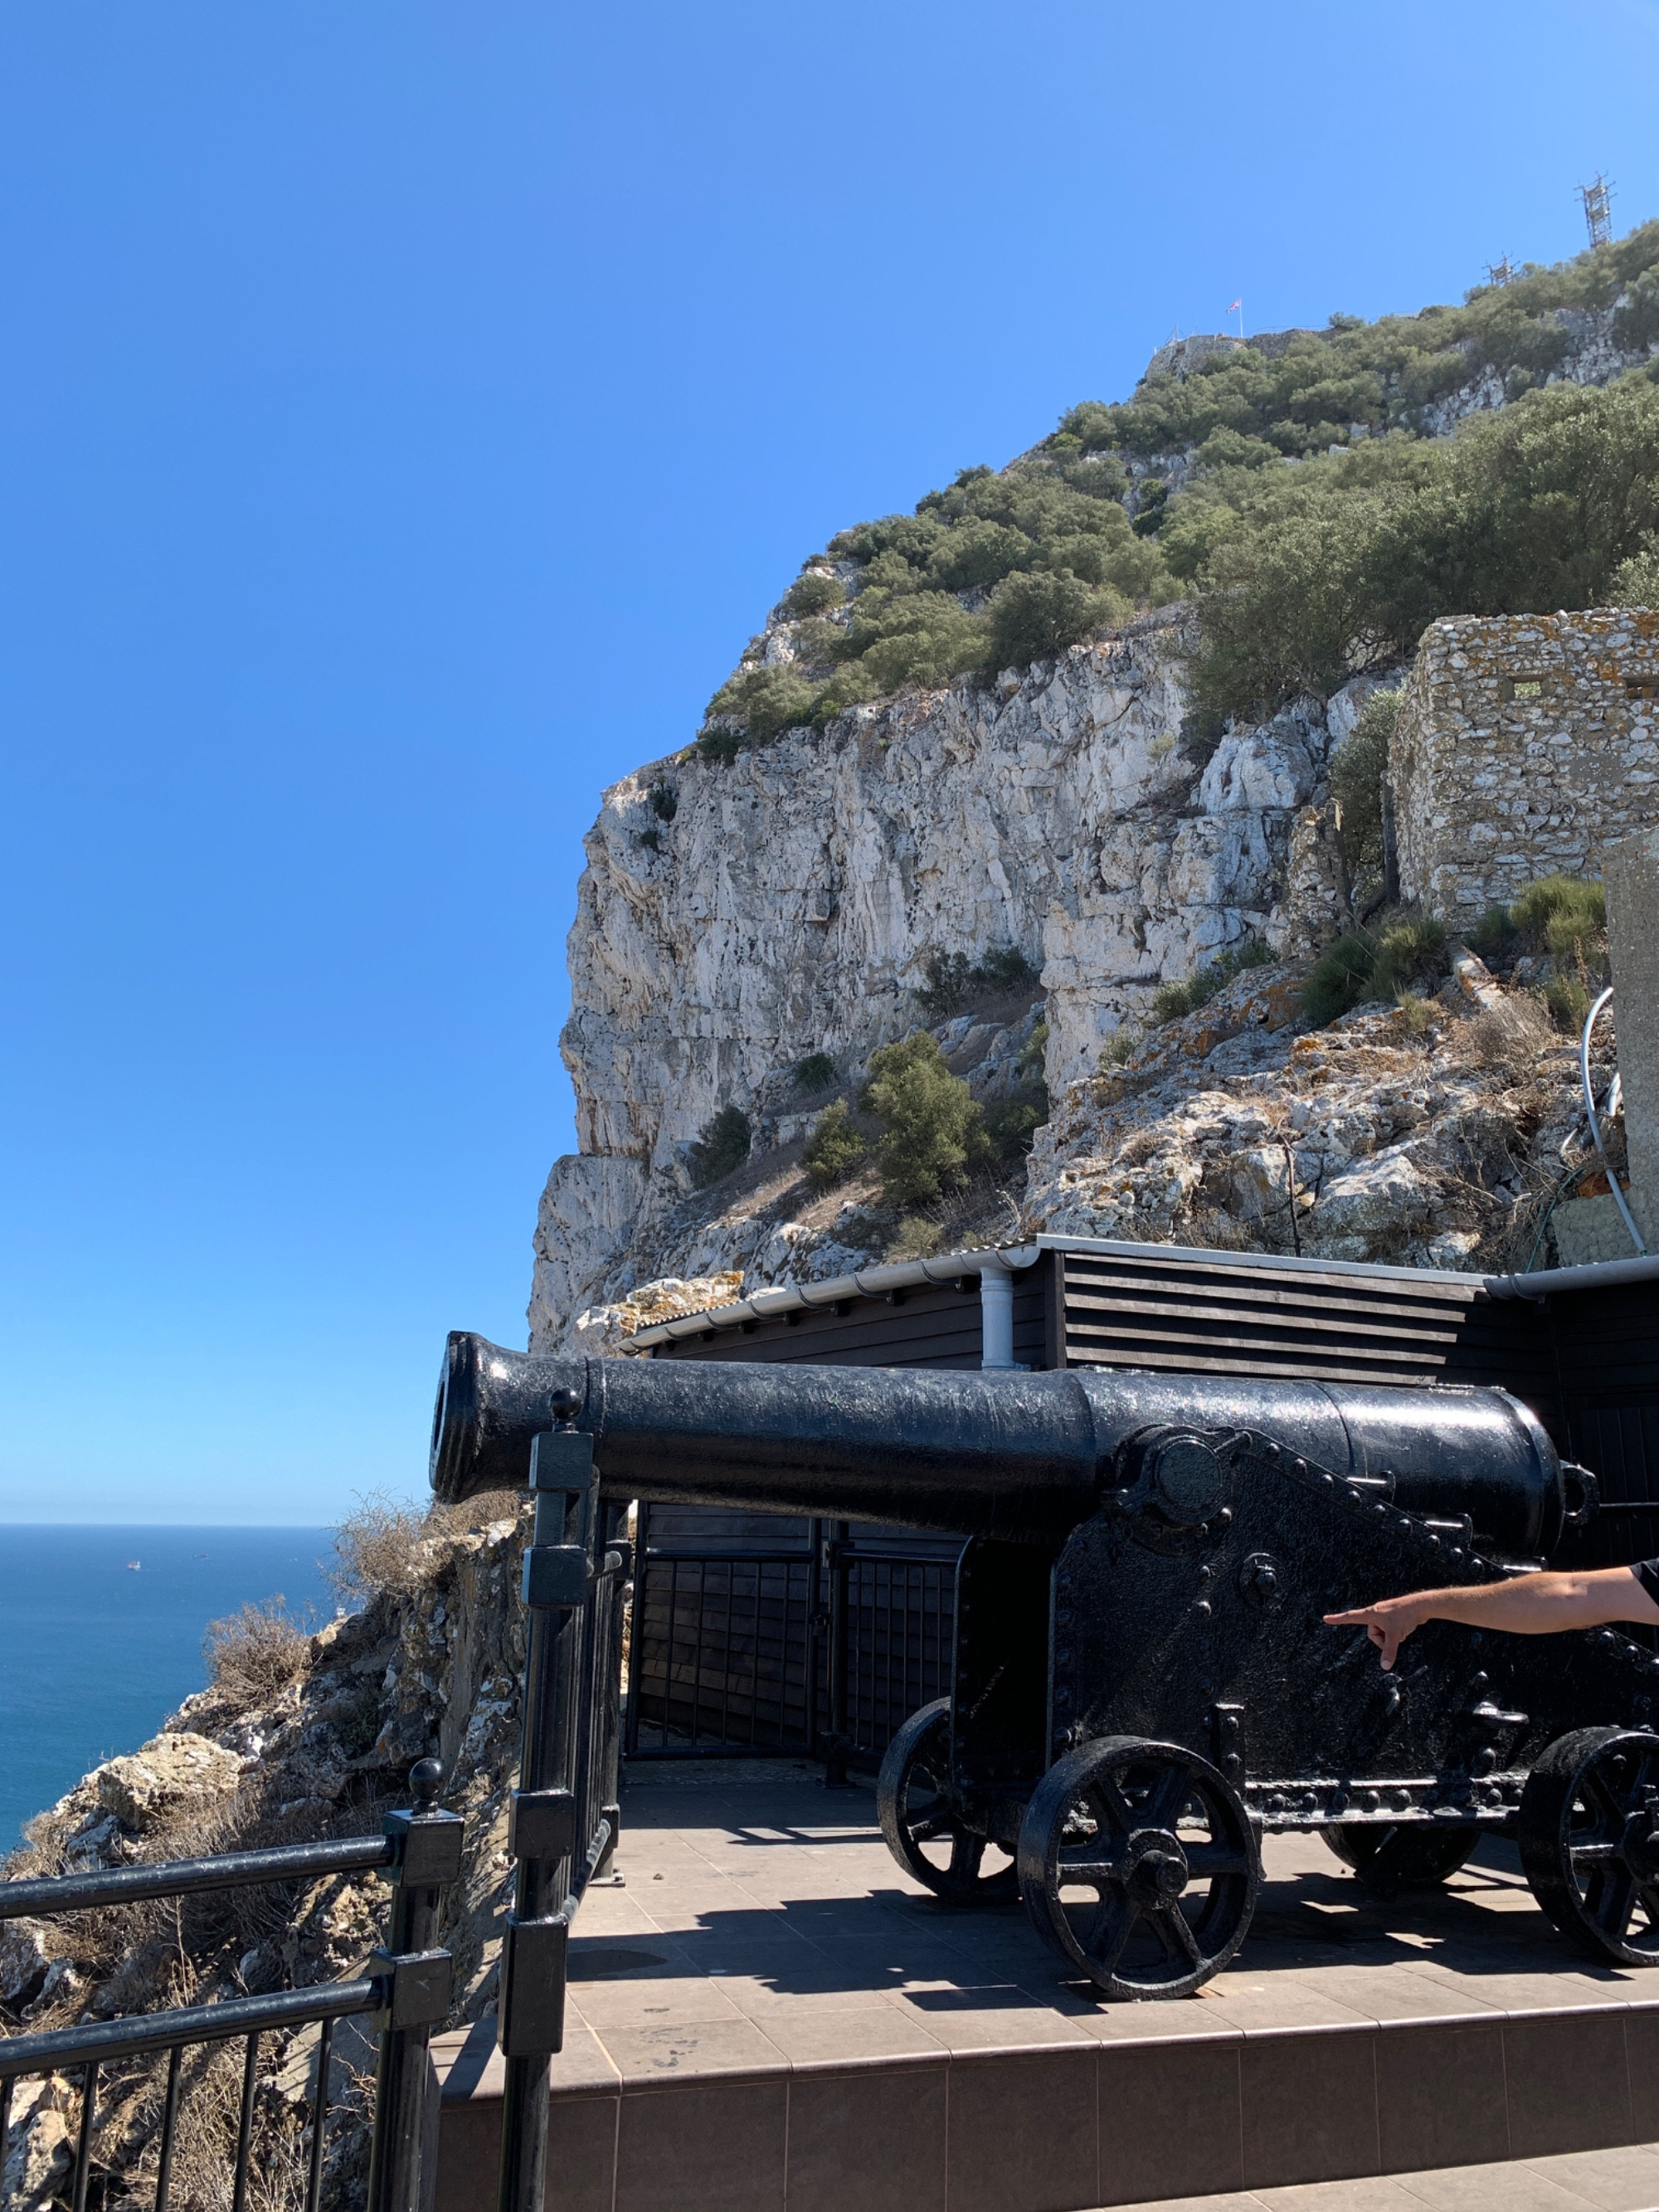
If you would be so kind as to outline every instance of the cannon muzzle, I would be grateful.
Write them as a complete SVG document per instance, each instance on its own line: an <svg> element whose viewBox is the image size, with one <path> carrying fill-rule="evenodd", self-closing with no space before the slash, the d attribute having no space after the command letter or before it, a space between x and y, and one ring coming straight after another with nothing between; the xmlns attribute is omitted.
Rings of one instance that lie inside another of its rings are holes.
<svg viewBox="0 0 1659 2212"><path fill-rule="evenodd" d="M507 1351L471 1334L451 1333L434 1415L430 1468L433 1490L444 1501L526 1482L532 1437L554 1425L556 1390L577 1429L592 1434L602 1487L607 1495L874 1522L1015 1541L1055 1544L1130 1474L1138 1440L1158 1430L1249 1431L1338 1474L1381 1482L1413 1514L1469 1517L1480 1538L1510 1555L1547 1556L1568 1522L1570 1503L1561 1463L1543 1427L1527 1407L1501 1390L1468 1387L1399 1389L1097 1369L1035 1374L642 1359L560 1360Z"/></svg>

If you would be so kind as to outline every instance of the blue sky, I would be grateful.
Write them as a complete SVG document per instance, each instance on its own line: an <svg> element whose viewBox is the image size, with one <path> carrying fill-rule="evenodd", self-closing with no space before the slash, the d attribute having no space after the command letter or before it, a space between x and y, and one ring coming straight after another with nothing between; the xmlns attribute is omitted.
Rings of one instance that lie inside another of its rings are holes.
<svg viewBox="0 0 1659 2212"><path fill-rule="evenodd" d="M1499 253L1549 260L1583 243L1575 184L1605 169L1620 231L1659 209L1653 106L1659 9L1647 4L1121 7L902 0L820 8L375 4L91 6L17 0L0 17L0 724L5 751L4 1073L0 1090L0 1518L321 1522L369 1488L420 1494L431 1389L447 1327L522 1343L535 1199L572 1121L556 1043L581 835L608 779L677 746L801 559L845 522L904 506L965 465L1007 459L1079 398L1122 396L1170 328L1214 328L1241 292L1251 330L1455 300Z"/></svg>

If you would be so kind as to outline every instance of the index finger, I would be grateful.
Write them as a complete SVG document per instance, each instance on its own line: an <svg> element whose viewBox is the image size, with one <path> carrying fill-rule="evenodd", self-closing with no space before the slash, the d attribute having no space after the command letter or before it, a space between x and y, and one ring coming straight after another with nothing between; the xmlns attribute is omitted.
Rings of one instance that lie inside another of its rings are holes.
<svg viewBox="0 0 1659 2212"><path fill-rule="evenodd" d="M1371 1607L1362 1607L1349 1611L1327 1613L1322 1617L1326 1625L1369 1625L1375 1616L1375 1609Z"/></svg>

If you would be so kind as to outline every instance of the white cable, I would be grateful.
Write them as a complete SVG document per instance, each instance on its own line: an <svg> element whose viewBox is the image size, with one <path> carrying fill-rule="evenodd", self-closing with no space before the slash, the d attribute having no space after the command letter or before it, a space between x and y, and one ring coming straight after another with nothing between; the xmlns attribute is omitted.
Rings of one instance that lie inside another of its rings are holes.
<svg viewBox="0 0 1659 2212"><path fill-rule="evenodd" d="M1599 995L1589 1011L1581 1036L1580 1066L1584 1101L1590 1132L1607 1177L1610 1189L1638 1255L1647 1257L1647 1248L1633 1218L1608 1156L1596 1111L1589 1066L1590 1042L1595 1022L1614 996L1611 985ZM1620 1086L1616 1074L1607 1101L1610 1115Z"/></svg>

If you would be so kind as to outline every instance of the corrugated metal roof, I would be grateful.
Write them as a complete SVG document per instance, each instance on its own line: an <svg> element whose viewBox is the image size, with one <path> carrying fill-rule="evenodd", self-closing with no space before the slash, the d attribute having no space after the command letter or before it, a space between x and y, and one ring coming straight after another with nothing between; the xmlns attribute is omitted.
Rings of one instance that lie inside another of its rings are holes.
<svg viewBox="0 0 1659 2212"><path fill-rule="evenodd" d="M1128 1259L1141 1257L1307 1275L1402 1281L1419 1285L1440 1280L1466 1291L1479 1287L1495 1297L1544 1297L1551 1291L1601 1287L1659 1278L1659 1257L1542 1271L1526 1276L1490 1275L1203 1248L1192 1248L1122 1241L1042 1236L1018 1244L973 1248L917 1261L885 1264L818 1283L762 1291L734 1304L674 1318L638 1331L624 1349L644 1353L656 1346L775 1317L797 1310L831 1307L856 1297L887 1297L894 1291L977 1278L988 1264L1013 1272L1030 1267L1045 1249Z"/></svg>

